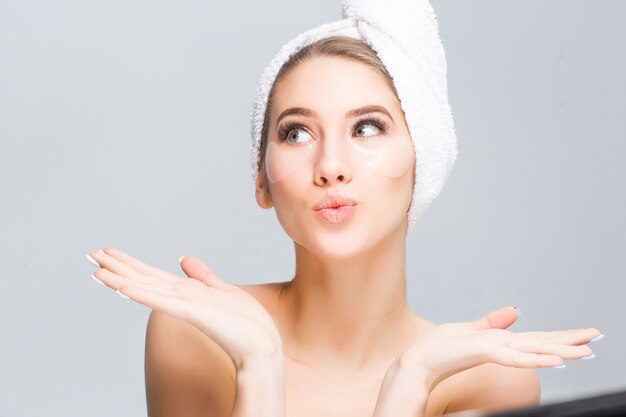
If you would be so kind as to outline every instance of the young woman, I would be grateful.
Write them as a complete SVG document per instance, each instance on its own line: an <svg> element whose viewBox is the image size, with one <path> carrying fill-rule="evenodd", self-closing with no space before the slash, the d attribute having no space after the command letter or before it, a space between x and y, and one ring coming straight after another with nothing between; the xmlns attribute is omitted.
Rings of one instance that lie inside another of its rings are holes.
<svg viewBox="0 0 626 417"><path fill-rule="evenodd" d="M516 307L503 307L474 322L436 324L410 311L406 296L405 244L417 162L403 111L391 78L373 50L361 41L339 36L321 40L295 54L273 84L263 131L255 198L261 208L274 208L280 224L294 242L296 265L293 280L259 285L233 285L222 281L209 267L193 256L181 257L184 279L146 264L113 247L91 252L87 257L100 266L93 276L124 296L152 308L146 336L146 386L149 416L366 417L439 416L468 409L499 410L539 403L540 385L534 368L563 366L563 361L593 356L587 343L601 334L594 328L560 331L515 333L505 330L519 318Z"/></svg>

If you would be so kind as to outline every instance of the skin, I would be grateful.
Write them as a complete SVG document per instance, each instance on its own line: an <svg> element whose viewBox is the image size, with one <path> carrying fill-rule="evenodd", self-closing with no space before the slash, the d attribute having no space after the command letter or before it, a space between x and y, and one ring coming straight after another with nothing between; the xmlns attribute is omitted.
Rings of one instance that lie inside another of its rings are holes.
<svg viewBox="0 0 626 417"><path fill-rule="evenodd" d="M401 177L389 178L376 171L351 164L339 144L352 130L359 118L344 118L349 110L371 104L378 104L387 108L393 120L380 112L375 114L389 123L388 135L397 135L411 141L399 102L380 74L369 67L351 60L323 57L305 62L286 75L276 87L270 123L270 141L278 141L276 118L287 108L301 106L313 110L318 117L288 116L280 122L295 121L308 129L300 134L307 140L315 140L320 148L317 160L277 183L268 183L263 166L257 182L257 202L264 208L274 207L279 221L294 243L296 264L295 278L284 285L278 303L284 350L294 360L307 365L320 364L341 374L361 371L389 360L396 352L398 342L414 334L420 326L419 320L409 309L406 298L405 241L407 226L407 213L412 194L415 157L409 170ZM347 224L330 224L313 215L312 208L328 194L336 191L358 202L356 211ZM376 133L376 128L372 127L368 134Z"/></svg>
<svg viewBox="0 0 626 417"><path fill-rule="evenodd" d="M150 417L203 415L209 409L214 416L260 416L260 410L270 410L267 415L296 417L313 416L374 417L410 415L438 416L468 409L492 411L537 404L540 396L539 380L533 368L554 365L592 353L586 343L601 332L593 328L554 332L513 333L505 330L519 318L516 310L507 306L471 323L437 325L411 312L406 297L405 246L408 210L413 186L414 162L405 175L392 178L350 162L339 143L351 136L358 118L345 118L346 111L370 104L384 105L392 117L376 114L390 123L387 134L410 138L399 102L381 75L365 65L341 58L317 57L298 65L277 84L270 122L270 140L276 140L277 116L285 109L297 106L314 110L316 117L287 116L306 128L301 134L320 148L316 158L279 182L269 182L262 165L256 185L256 199L261 208L274 208L281 225L294 243L297 271L292 281L253 285L232 285L223 281L198 259L188 255L180 262L188 280L150 266L112 247L88 254L101 267L93 275L107 286L153 309L146 334L146 385ZM338 191L358 202L354 215L344 224L330 224L316 216L311 209L328 194Z"/></svg>

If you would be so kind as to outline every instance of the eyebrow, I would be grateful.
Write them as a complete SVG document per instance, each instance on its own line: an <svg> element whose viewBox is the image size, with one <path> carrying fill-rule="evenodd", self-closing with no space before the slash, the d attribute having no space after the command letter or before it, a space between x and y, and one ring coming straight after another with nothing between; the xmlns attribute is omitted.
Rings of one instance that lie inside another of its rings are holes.
<svg viewBox="0 0 626 417"><path fill-rule="evenodd" d="M362 115L371 113L375 112L379 112L385 114L395 123L394 119L386 108L380 105L368 105L363 107L362 107L351 110L346 113L346 117L357 117ZM300 115L308 117L315 117L317 114L312 110L307 108L299 107L293 107L287 109L280 114L277 120L276 124L278 125L283 117L291 115Z"/></svg>

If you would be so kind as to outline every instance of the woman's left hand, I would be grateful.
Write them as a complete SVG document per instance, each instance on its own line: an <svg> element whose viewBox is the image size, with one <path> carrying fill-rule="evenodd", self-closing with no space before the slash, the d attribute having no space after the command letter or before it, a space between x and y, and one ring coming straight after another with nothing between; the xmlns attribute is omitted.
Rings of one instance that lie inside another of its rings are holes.
<svg viewBox="0 0 626 417"><path fill-rule="evenodd" d="M445 379L464 370L488 363L495 363L505 366L521 368L562 367L564 360L588 358L593 357L593 351L586 344L595 339L601 338L602 334L596 328L586 328L556 331L539 331L514 333L505 329L512 325L520 315L514 307L504 307L490 313L478 320L470 322L446 323L433 326L423 331L401 352L395 358L384 377L374 413L374 417L401 416L404 409L409 411L411 416L424 416L427 399L434 387Z"/></svg>

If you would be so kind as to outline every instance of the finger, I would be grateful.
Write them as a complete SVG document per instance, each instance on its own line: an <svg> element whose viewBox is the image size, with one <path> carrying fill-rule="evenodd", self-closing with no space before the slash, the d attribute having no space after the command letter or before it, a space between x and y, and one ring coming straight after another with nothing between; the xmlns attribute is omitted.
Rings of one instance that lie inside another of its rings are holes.
<svg viewBox="0 0 626 417"><path fill-rule="evenodd" d="M169 282L159 279L155 279L151 277L146 277L139 275L130 277L117 274L107 269L100 268L92 274L107 286L116 290L129 285L141 285L152 286L156 288L160 288L164 291L172 291L176 283L174 282Z"/></svg>
<svg viewBox="0 0 626 417"><path fill-rule="evenodd" d="M552 367L562 365L563 361L559 356L555 355L535 353L523 352L503 346L502 347L494 349L491 355L493 362L506 366L521 368L537 368Z"/></svg>
<svg viewBox="0 0 626 417"><path fill-rule="evenodd" d="M525 332L517 333L516 337L522 338L539 339L561 344L576 345L581 345L587 343L594 338L600 335L600 331L594 328L589 328L585 329L578 329L547 332Z"/></svg>
<svg viewBox="0 0 626 417"><path fill-rule="evenodd" d="M174 276L167 277L162 274L156 275L144 275L130 266L102 250L93 252L89 254L102 268L121 276L141 282L151 282L158 280L171 283L178 279ZM108 251L111 248L107 248Z"/></svg>
<svg viewBox="0 0 626 417"><path fill-rule="evenodd" d="M154 310L162 312L184 320L189 320L189 307L187 302L177 297L166 294L146 286L126 286L117 291L133 300Z"/></svg>
<svg viewBox="0 0 626 417"><path fill-rule="evenodd" d="M116 248L110 247L103 250L106 254L110 255L119 261L127 265L139 273L145 275L154 276L158 276L162 277L166 279L174 279L170 273L161 269L153 267L139 260Z"/></svg>
<svg viewBox="0 0 626 417"><path fill-rule="evenodd" d="M499 329L505 329L511 326L516 321L519 316L519 310L512 306L507 306L494 311L490 313L478 320L468 323L473 329L480 330L496 328Z"/></svg>
<svg viewBox="0 0 626 417"><path fill-rule="evenodd" d="M508 347L524 352L533 353L555 355L568 360L581 358L593 354L593 351L586 345L575 346L550 343L540 340L518 339L513 338L509 343Z"/></svg>
<svg viewBox="0 0 626 417"><path fill-rule="evenodd" d="M227 289L232 288L232 285L225 282L218 277L211 268L195 257L190 255L186 255L181 259L180 264L182 269L188 277L201 281L208 286L223 289Z"/></svg>
<svg viewBox="0 0 626 417"><path fill-rule="evenodd" d="M103 250L97 250L89 254L100 266L101 268L105 268L117 274L129 277L139 275L140 273L129 266L118 260L114 257L107 253Z"/></svg>

